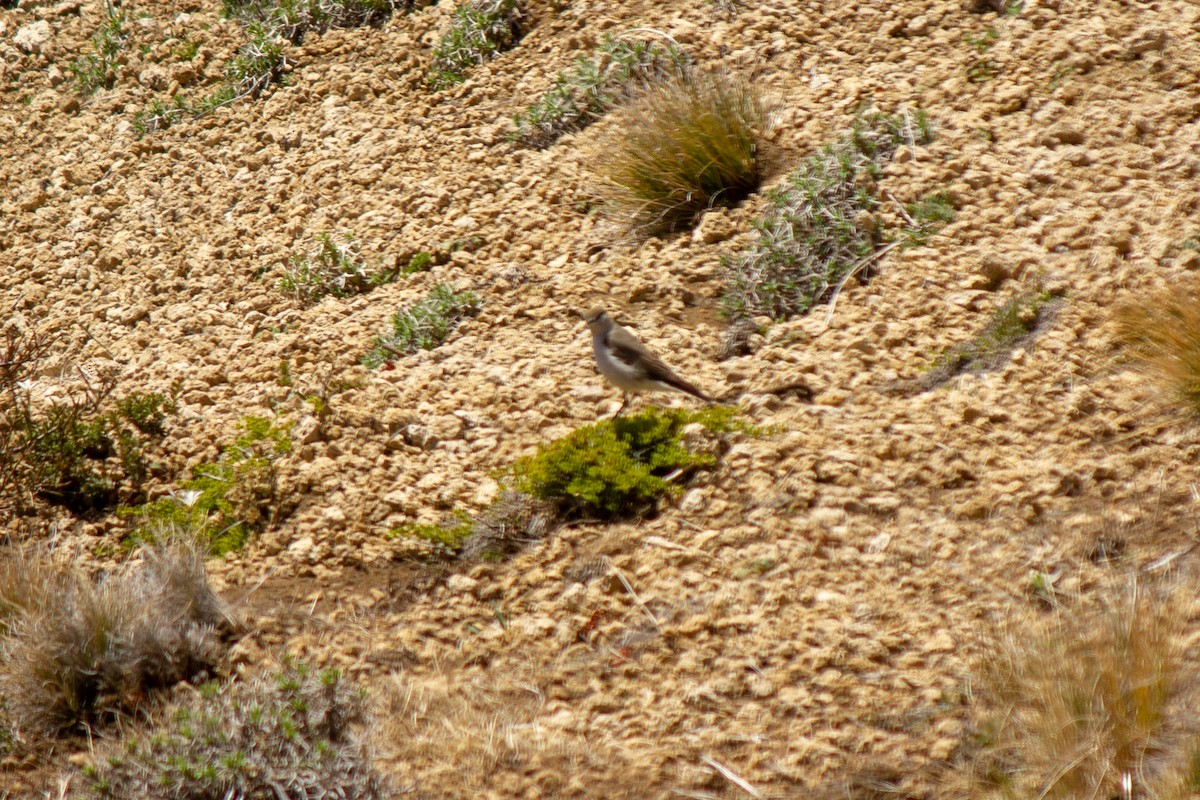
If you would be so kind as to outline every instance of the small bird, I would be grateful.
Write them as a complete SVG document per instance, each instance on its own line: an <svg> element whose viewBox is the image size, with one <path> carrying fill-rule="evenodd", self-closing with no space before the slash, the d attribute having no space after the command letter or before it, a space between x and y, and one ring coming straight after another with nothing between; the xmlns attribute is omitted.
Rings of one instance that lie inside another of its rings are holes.
<svg viewBox="0 0 1200 800"><path fill-rule="evenodd" d="M603 308L596 307L586 313L585 319L592 333L594 355L600 373L611 383L623 391L624 400L614 417L619 416L629 402L630 393L662 391L679 391L709 403L713 400L694 385L677 375L671 368L655 355L631 332L617 323Z"/></svg>

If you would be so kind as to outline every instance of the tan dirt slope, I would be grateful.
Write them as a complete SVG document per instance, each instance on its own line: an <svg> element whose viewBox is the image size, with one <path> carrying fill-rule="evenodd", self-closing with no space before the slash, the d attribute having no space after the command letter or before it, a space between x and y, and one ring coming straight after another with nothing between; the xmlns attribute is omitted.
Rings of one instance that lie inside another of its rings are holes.
<svg viewBox="0 0 1200 800"><path fill-rule="evenodd" d="M1200 8L1189 2L1031 1L1014 17L978 12L957 2L735 2L571 2L534 5L521 43L441 95L423 85L430 47L450 17L447 2L371 28L312 34L290 52L290 79L267 95L139 139L131 115L173 86L215 81L242 36L211 0L130 2L133 37L114 87L78 103L66 69L102 18L100 3L63 0L0 10L0 308L63 334L43 380L52 383L78 363L116 375L119 391L182 389L167 440L174 469L215 457L245 414L278 412L296 421L297 449L281 465L290 511L244 551L212 566L231 598L266 580L249 601L255 628L236 652L248 669L285 650L349 669L389 705L377 739L396 784L418 797L746 797L721 766L766 796L787 797L862 769L898 769L912 794L931 793L963 742L966 680L981 632L1027 599L1030 570L1056 575L1058 591L1084 591L1110 569L1088 559L1097 539L1119 527L1134 566L1182 549L1200 470L1194 429L1118 357L1109 320L1113 305L1185 279L1200 259L1175 247L1200 227ZM848 286L833 309L771 327L749 355L719 362L719 258L747 242L762 197L705 216L699 231L634 243L591 213L587 149L603 125L536 152L504 142L515 114L606 33L639 28L667 33L699 61L742 70L778 103L768 186L821 144L844 133L859 108L924 108L937 132L932 145L904 150L882 178L884 224L899 227L901 205L946 190L958 216L924 246L890 251L870 284ZM414 579L390 527L484 507L496 494L495 471L544 442L612 411L619 397L596 376L578 309L602 302L700 385L737 400L753 422L780 432L738 441L721 467L653 521L569 527L512 559L442 578ZM322 231L353 233L367 257L388 263L465 238L448 263L357 297L301 307L275 287L281 264ZM912 388L940 352L977 334L1005 299L1041 286L1062 298L1057 315L1003 366L925 393ZM484 308L443 346L371 372L356 363L397 307L423 297L436 281L478 291ZM87 560L121 535L122 522L61 520L60 538ZM300 395L342 380L359 384L334 396L323 437ZM14 37L43 20L50 36L30 53ZM202 45L195 62L178 62L175 41L191 36ZM800 379L816 392L812 398L771 391ZM280 362L288 361L298 387L277 385Z"/></svg>

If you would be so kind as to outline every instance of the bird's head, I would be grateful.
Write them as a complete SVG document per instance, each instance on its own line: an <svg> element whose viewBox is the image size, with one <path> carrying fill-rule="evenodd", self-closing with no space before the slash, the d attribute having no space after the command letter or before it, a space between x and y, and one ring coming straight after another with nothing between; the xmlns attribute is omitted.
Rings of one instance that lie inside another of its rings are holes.
<svg viewBox="0 0 1200 800"><path fill-rule="evenodd" d="M613 323L612 319L608 313L601 307L594 307L583 314L583 318L589 327L593 332L603 331L611 327Z"/></svg>

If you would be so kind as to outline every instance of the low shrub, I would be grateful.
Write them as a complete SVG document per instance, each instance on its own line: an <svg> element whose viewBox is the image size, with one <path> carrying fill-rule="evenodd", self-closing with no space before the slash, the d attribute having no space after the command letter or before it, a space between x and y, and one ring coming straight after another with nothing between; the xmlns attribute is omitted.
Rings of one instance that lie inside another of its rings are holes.
<svg viewBox="0 0 1200 800"><path fill-rule="evenodd" d="M468 0L455 8L449 30L440 38L433 51L433 62L427 77L430 87L436 90L464 81L466 71L472 67L486 62L497 54L514 46L521 35L520 23L523 17L523 3L519 0Z"/></svg>
<svg viewBox="0 0 1200 800"><path fill-rule="evenodd" d="M585 128L619 102L630 98L634 92L685 68L689 62L687 55L673 43L664 44L654 41L619 38L607 33L592 57L580 58L570 70L557 76L551 88L514 119L515 129L510 135L511 139L527 147L545 148L565 133Z"/></svg>
<svg viewBox="0 0 1200 800"><path fill-rule="evenodd" d="M431 349L443 343L462 320L476 315L482 305L477 295L470 291L457 291L447 284L437 284L425 299L401 309L391 318L392 332L377 338L374 346L361 359L366 366L374 368L388 362L394 357L403 356L424 349Z"/></svg>
<svg viewBox="0 0 1200 800"><path fill-rule="evenodd" d="M805 313L816 304L826 302L840 284L873 253L881 238L870 214L877 204L874 183L882 167L901 143L922 144L932 138L928 120L922 112L895 115L869 113L856 119L850 135L819 149L781 184L765 193L769 204L764 216L753 223L758 239L746 252L724 260L725 286L721 310L731 319L765 316L778 320Z"/></svg>
<svg viewBox="0 0 1200 800"><path fill-rule="evenodd" d="M276 461L291 450L290 424L276 424L265 418L249 416L242 420L243 433L230 446L225 448L217 462L199 464L192 468L192 476L167 496L138 506L118 508L118 514L132 521L135 526L125 540L130 547L158 540L164 532L179 529L191 531L213 555L221 555L241 548L255 531L261 530L270 520L277 498Z"/></svg>
<svg viewBox="0 0 1200 800"><path fill-rule="evenodd" d="M720 70L683 69L652 85L616 112L614 128L596 145L593 161L601 183L598 192L611 216L645 233L688 227L708 208L735 204L759 186L759 143L770 113L754 84Z"/></svg>
<svg viewBox="0 0 1200 800"><path fill-rule="evenodd" d="M698 411L650 409L637 415L619 417L580 428L560 439L540 447L537 453L512 465L511 482L515 490L552 504L561 518L588 517L607 520L652 514L660 497L678 492L682 484L697 470L716 466L719 442L714 435L737 429L734 409L716 406ZM690 447L683 429L695 423L708 437Z"/></svg>
<svg viewBox="0 0 1200 800"><path fill-rule="evenodd" d="M52 567L42 558L25 554L9 555L0 565L0 603L4 632L0 645L0 692L6 699L8 714L17 726L52 735L77 730L142 708L150 692L211 672L224 649L219 634L230 626L222 604L209 586L202 549L187 536L174 536L145 551L143 558L96 582L71 569Z"/></svg>
<svg viewBox="0 0 1200 800"><path fill-rule="evenodd" d="M0 399L0 422L6 429L9 480L16 483L23 493L81 514L113 507L121 498L134 499L141 496L150 468L145 449L161 440L165 418L177 409L173 400L161 394L133 392L112 404L108 399L113 384L99 381L65 402L41 410L35 409L28 388L12 386L6 398Z"/></svg>
<svg viewBox="0 0 1200 800"><path fill-rule="evenodd" d="M246 682L206 683L187 701L172 706L149 732L82 769L85 796L95 798L162 800L185 798L337 798L341 800L370 800L386 796L383 783L372 767L370 748L353 733L352 727L366 722L365 697L334 670L316 671L302 663L289 661L279 672Z"/></svg>

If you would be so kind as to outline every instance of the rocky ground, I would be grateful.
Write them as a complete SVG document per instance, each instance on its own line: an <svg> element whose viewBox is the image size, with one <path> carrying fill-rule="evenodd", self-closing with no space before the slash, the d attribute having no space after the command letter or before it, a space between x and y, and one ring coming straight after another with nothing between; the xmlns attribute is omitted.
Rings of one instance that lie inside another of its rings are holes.
<svg viewBox="0 0 1200 800"><path fill-rule="evenodd" d="M1030 1L1013 16L942 2L533 3L520 44L440 94L424 85L430 47L450 17L445 2L371 27L312 34L291 51L288 81L264 95L140 138L130 119L154 97L217 79L242 33L210 0L130 2L133 36L112 88L80 100L66 68L102 19L100 4L70 0L0 9L0 308L61 333L43 379L50 387L79 365L115 376L119 390L179 391L179 413L169 421L166 458L174 470L217 455L247 413L294 419L297 448L280 463L288 510L243 551L212 563L214 580L253 622L232 660L248 670L286 651L345 668L380 697L382 763L396 784L422 797L745 797L733 774L763 796L790 797L815 786L890 770L913 796L935 794L963 748L971 666L989 627L1030 602L1030 571L1054 576L1056 592L1086 592L1115 568L1092 559L1098 541L1123 540L1126 572L1188 548L1200 457L1193 426L1120 355L1111 324L1112 308L1186 279L1200 259L1177 246L1200 226L1200 8L1188 2ZM944 190L957 216L923 246L890 250L867 285L848 284L833 308L769 327L747 355L720 361L720 258L746 244L763 198L706 214L697 230L639 242L593 213L589 154L603 123L538 152L507 143L512 117L603 35L639 27L670 35L697 60L743 71L777 104L768 152L770 186L814 149L844 133L861 107L925 109L936 131L931 145L903 149L881 178L883 220L900 226L902 205ZM635 524L573 524L505 562L441 572L403 560L413 545L385 534L395 526L483 508L498 494L497 471L540 444L613 411L620 398L596 376L579 310L601 302L698 384L736 403L771 435L739 438L722 463L656 518ZM470 242L441 265L357 297L302 306L275 287L282 265L321 231L353 233L367 259L389 264L455 242ZM941 352L976 335L1009 297L1039 288L1057 297L1055 313L1003 365L926 391L919 383ZM484 306L443 345L371 371L357 361L399 306L420 299L438 281L476 290ZM59 545L102 567L125 523L58 517ZM321 432L303 393L331 395ZM47 790L16 769L3 777L19 792ZM192 62L172 55L185 37L200 43ZM13 537L33 529L29 519L11 519ZM287 362L295 385L279 386L280 362ZM802 380L813 395L780 390Z"/></svg>

